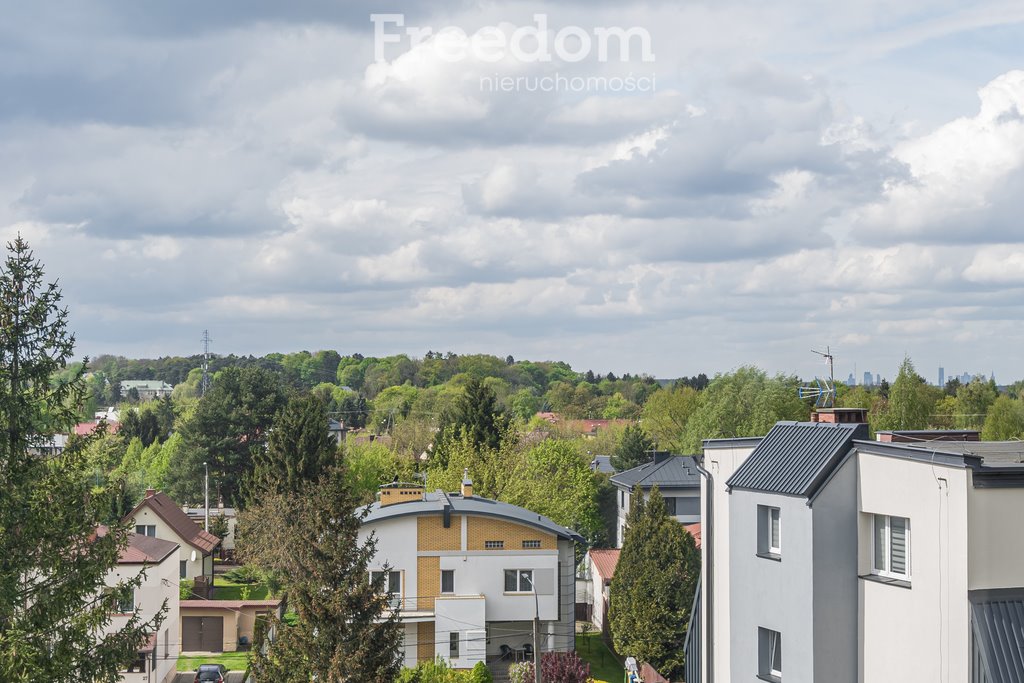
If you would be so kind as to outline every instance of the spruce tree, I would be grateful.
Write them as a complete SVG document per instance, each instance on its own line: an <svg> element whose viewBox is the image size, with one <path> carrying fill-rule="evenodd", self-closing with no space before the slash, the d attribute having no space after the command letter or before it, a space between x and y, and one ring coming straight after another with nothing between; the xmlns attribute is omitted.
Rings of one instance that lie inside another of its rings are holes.
<svg viewBox="0 0 1024 683"><path fill-rule="evenodd" d="M653 443L640 425L629 425L624 429L619 443L611 457L610 464L619 472L627 470L649 462L652 457L650 452L653 448Z"/></svg>
<svg viewBox="0 0 1024 683"><path fill-rule="evenodd" d="M382 578L370 581L369 565L376 551L376 540L372 537L360 543L358 534L365 512L357 513L357 498L346 483L343 468L333 467L317 482L304 481L296 493L265 492L257 505L242 512L240 520L245 540L244 558L284 579L290 607L296 611L297 620L292 626L273 618L272 623L277 635L265 652L257 648L251 666L255 680L285 683L307 683L311 679L333 683L394 680L401 667L402 626L395 611L391 611Z"/></svg>
<svg viewBox="0 0 1024 683"><path fill-rule="evenodd" d="M67 309L60 306L62 295L56 283L44 284L44 271L21 236L7 246L9 253L0 273L0 492L0 680L12 683L27 681L68 682L116 681L163 616L144 624L138 614L108 634L119 591L103 591L109 575L128 539L128 530L115 519L110 521L111 496L92 488L92 475L84 451L94 437L72 440L62 453L43 456L35 449L56 433L68 430L77 420L77 408L85 403L84 363L71 378L52 380L73 354L74 338L67 329ZM111 523L105 533L99 533L102 520ZM120 586L138 586L139 577Z"/></svg>
<svg viewBox="0 0 1024 683"><path fill-rule="evenodd" d="M644 503L642 489L634 489L623 547L610 590L609 619L616 652L649 663L664 676L672 680L682 673L684 661L684 644L694 596L700 573L700 555L693 538L682 526L668 515L661 493L654 486L648 500Z"/></svg>
<svg viewBox="0 0 1024 683"><path fill-rule="evenodd" d="M292 398L275 419L269 436L266 450L253 452L254 470L249 480L248 495L257 499L261 491L280 492L298 492L305 482L317 480L336 460L337 445L328 429L328 419L323 402L312 394Z"/></svg>

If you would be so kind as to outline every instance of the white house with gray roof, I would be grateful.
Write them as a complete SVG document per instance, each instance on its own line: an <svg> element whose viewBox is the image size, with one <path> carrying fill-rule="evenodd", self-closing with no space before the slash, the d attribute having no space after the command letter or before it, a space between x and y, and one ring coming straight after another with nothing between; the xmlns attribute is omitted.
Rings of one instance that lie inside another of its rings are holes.
<svg viewBox="0 0 1024 683"><path fill-rule="evenodd" d="M634 488L638 486L643 490L646 499L653 488L657 486L666 503L668 514L684 525L701 521L700 502L700 492L701 482L695 457L675 455L665 452L656 452L651 462L613 475L610 480L617 489L617 518L616 547L622 548L627 518L630 508Z"/></svg>
<svg viewBox="0 0 1024 683"><path fill-rule="evenodd" d="M1009 445L972 449L973 444L930 443L894 444L869 441L862 416L836 408L817 417L835 422L779 423L762 439L747 443L706 441L703 460L707 509L703 532L704 567L699 642L690 643L692 672L687 683L702 681L872 681L1000 683L1024 679L1024 547L1018 521L1024 511L1024 467Z"/></svg>
<svg viewBox="0 0 1024 683"><path fill-rule="evenodd" d="M532 619L540 617L543 651L574 649L575 615L575 545L584 541L577 533L527 509L474 495L468 477L459 492L428 492L418 485L396 483L382 487L378 501L369 506L361 527L360 540L374 533L378 546L370 571L383 579L404 624L404 662L408 666L441 657L458 669L472 668L476 663L525 659L532 644Z"/></svg>

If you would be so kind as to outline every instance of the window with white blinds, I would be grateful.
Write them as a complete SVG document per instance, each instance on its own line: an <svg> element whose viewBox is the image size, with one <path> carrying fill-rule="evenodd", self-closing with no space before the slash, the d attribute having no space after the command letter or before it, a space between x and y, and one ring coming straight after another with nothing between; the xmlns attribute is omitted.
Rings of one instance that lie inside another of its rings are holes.
<svg viewBox="0 0 1024 683"><path fill-rule="evenodd" d="M910 520L902 517L874 514L873 519L873 573L883 576L902 579L910 579Z"/></svg>
<svg viewBox="0 0 1024 683"><path fill-rule="evenodd" d="M777 554L781 552L781 539L780 516L780 508L769 508L770 525L769 538L769 551Z"/></svg>

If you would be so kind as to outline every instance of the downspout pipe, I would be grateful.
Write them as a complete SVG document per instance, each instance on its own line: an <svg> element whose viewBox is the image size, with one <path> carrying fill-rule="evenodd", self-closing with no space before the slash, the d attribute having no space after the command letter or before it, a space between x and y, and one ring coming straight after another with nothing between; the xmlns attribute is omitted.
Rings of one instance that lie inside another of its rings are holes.
<svg viewBox="0 0 1024 683"><path fill-rule="evenodd" d="M706 578L706 589L703 596L706 616L706 627L704 635L705 645L705 657L707 665L707 683L714 683L715 679L714 670L714 652L713 648L714 632L714 592L713 588L714 574L714 553L713 502L713 488L714 480L712 474L697 462L697 471L706 481L706 495L704 517L702 521L702 545L706 549L707 565L701 569Z"/></svg>

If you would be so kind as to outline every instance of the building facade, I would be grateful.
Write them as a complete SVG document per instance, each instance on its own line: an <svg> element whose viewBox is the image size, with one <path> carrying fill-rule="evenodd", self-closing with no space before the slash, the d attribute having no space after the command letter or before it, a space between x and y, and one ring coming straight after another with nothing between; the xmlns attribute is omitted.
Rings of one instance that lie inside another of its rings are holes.
<svg viewBox="0 0 1024 683"><path fill-rule="evenodd" d="M656 485L665 501L668 514L683 525L701 522L701 508L700 497L701 481L695 457L674 455L666 452L656 452L651 462L613 475L610 480L617 490L616 547L622 548L627 520L634 488L639 486L647 498Z"/></svg>
<svg viewBox="0 0 1024 683"><path fill-rule="evenodd" d="M171 541L179 544L179 578L195 580L212 585L213 579L213 552L220 543L220 539L204 530L194 522L189 517L171 498L164 493L149 489L140 503L125 517L125 521L135 528L137 533L148 536Z"/></svg>
<svg viewBox="0 0 1024 683"><path fill-rule="evenodd" d="M584 540L576 533L523 508L473 495L471 483L466 479L459 493L427 492L415 485L394 484L382 487L379 500L370 506L360 533L361 540L374 533L378 546L370 573L381 573L404 625L404 662L409 667L441 656L456 668L470 668L478 662L521 657L533 644L533 619L540 619L540 651L567 651L574 648L575 544Z"/></svg>

